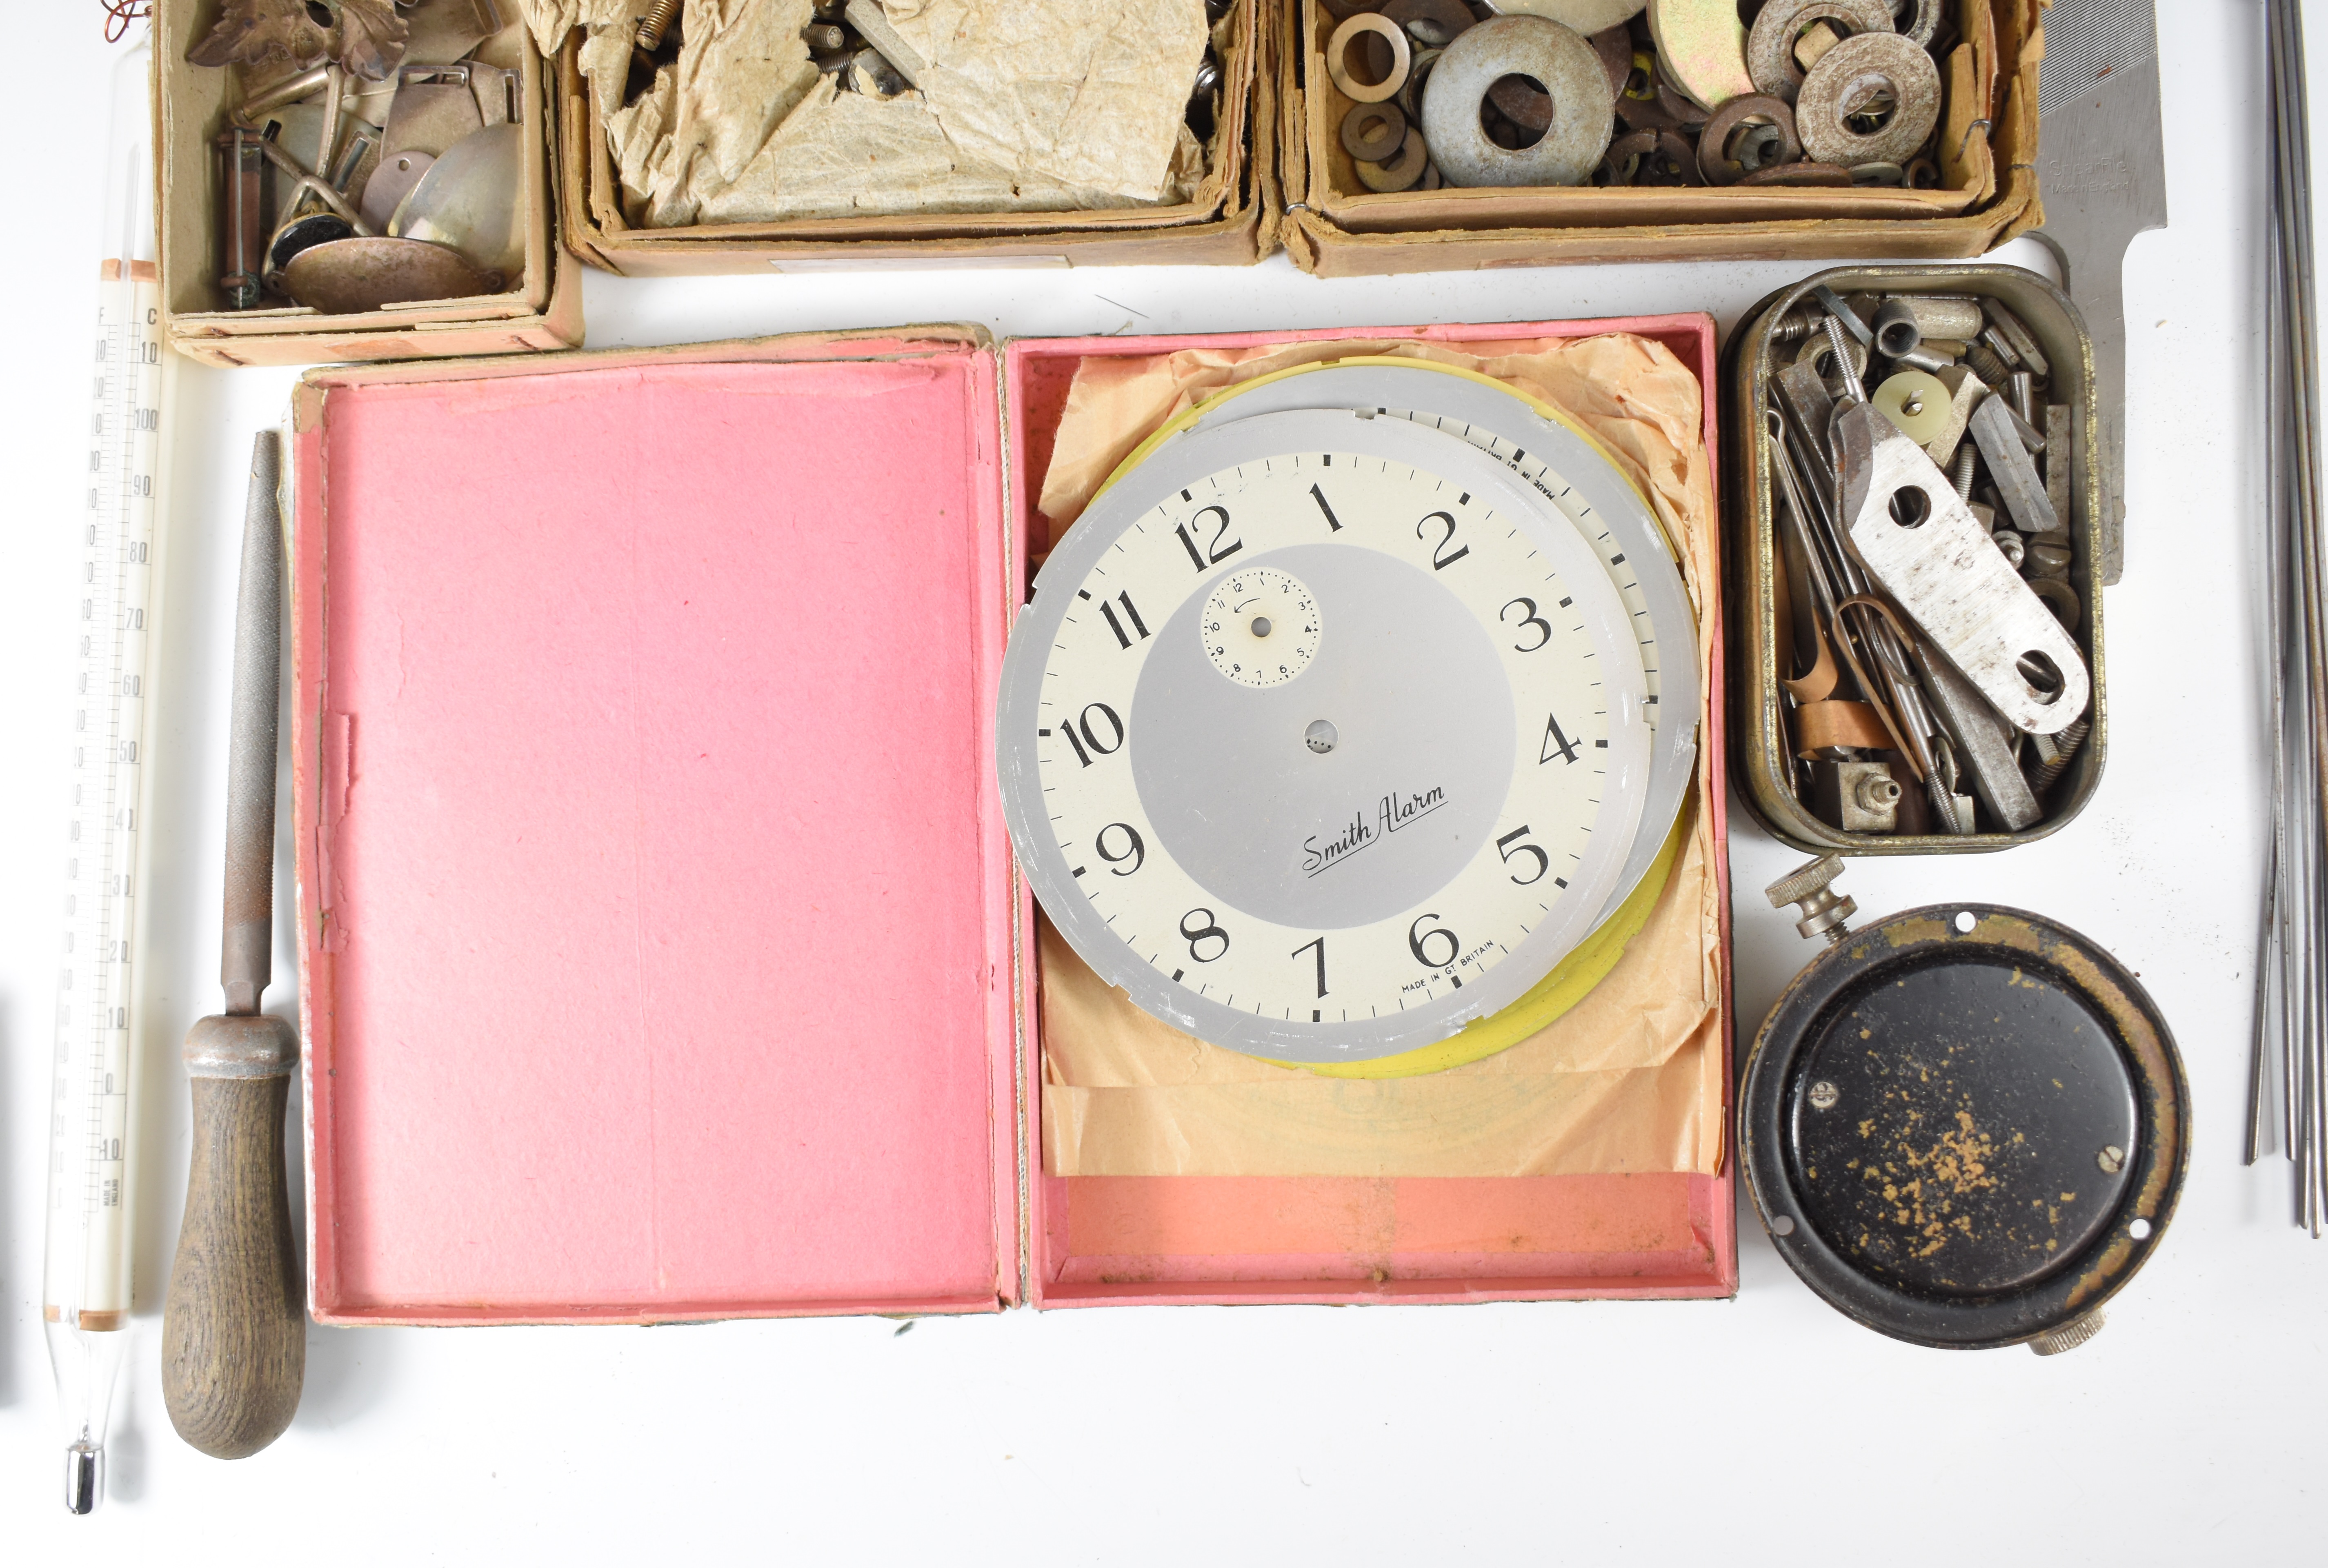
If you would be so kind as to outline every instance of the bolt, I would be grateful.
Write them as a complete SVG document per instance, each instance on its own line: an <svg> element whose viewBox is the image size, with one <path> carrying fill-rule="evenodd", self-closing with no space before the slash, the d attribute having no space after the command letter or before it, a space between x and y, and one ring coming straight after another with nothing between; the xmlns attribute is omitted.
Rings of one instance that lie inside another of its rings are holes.
<svg viewBox="0 0 2328 1568"><path fill-rule="evenodd" d="M2112 1145L2104 1148L2098 1156L2098 1165L2102 1173L2114 1175L2122 1170L2125 1163L2125 1151L2117 1146Z"/></svg>
<svg viewBox="0 0 2328 1568"><path fill-rule="evenodd" d="M1816 1083L1809 1088L1808 1098L1814 1108L1822 1111L1832 1109L1839 1102L1839 1092L1835 1084L1828 1081L1822 1080Z"/></svg>

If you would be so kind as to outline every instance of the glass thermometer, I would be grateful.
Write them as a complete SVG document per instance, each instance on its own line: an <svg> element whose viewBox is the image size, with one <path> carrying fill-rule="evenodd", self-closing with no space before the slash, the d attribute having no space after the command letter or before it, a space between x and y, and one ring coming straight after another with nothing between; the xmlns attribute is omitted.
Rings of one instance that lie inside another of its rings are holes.
<svg viewBox="0 0 2328 1568"><path fill-rule="evenodd" d="M77 512L72 718L61 952L56 1000L43 1312L67 1442L66 1504L76 1514L90 1512L101 1493L104 1445L112 1392L130 1319L134 985L152 650L154 646L164 366L159 322L147 94L151 35L133 45L113 73L86 481Z"/></svg>

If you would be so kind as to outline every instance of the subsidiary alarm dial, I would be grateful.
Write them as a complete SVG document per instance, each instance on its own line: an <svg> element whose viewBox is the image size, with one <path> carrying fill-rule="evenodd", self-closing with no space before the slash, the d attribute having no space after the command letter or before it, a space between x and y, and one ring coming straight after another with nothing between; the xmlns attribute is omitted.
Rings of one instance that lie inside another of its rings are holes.
<svg viewBox="0 0 2328 1568"><path fill-rule="evenodd" d="M1174 438L1096 500L1045 564L1006 656L997 740L1005 811L1023 869L1056 925L1095 971L1161 1019L1217 1044L1281 1059L1350 1062L1414 1048L1517 1000L1591 930L1616 884L1639 826L1651 748L1641 662L1624 606L1585 540L1509 469L1460 439L1402 421L1313 410L1273 414Z"/></svg>
<svg viewBox="0 0 2328 1568"><path fill-rule="evenodd" d="M1242 685L1260 689L1283 684L1306 670L1319 645L1321 618L1315 598L1301 582L1285 571L1257 567L1224 577L1206 597L1201 615L1202 635L1209 659L1220 672Z"/></svg>

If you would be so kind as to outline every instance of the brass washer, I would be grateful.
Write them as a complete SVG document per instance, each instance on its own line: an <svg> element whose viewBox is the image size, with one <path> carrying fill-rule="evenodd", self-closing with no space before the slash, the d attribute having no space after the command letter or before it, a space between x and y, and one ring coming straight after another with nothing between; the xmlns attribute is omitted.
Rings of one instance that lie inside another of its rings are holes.
<svg viewBox="0 0 2328 1568"><path fill-rule="evenodd" d="M1389 163L1358 160L1355 165L1358 177L1370 192L1391 193L1409 190L1420 181L1430 163L1425 139L1418 129L1409 127L1395 162Z"/></svg>
<svg viewBox="0 0 2328 1568"><path fill-rule="evenodd" d="M1376 103L1392 98L1404 82L1412 64L1412 51L1404 30L1378 13L1366 12L1354 15L1336 28L1327 48L1327 67L1333 85L1356 103ZM1347 61L1350 47L1368 33L1380 37L1388 43L1394 55L1391 70L1379 84L1358 83L1349 73Z"/></svg>

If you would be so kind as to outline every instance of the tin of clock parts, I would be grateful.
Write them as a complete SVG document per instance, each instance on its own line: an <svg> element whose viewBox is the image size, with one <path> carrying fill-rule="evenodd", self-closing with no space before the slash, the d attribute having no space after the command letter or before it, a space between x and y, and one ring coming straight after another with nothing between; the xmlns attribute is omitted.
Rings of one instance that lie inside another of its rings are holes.
<svg viewBox="0 0 2328 1568"><path fill-rule="evenodd" d="M1291 1062L1363 1062L1432 1043L1519 999L1594 928L1619 880L1642 821L1653 744L1642 662L1624 603L1584 537L1537 491L1468 441L1412 422L1338 410L1289 410L1172 437L1100 494L1046 561L1004 658L996 734L1003 808L1023 871L1054 924L1095 972L1169 1025L1225 1047Z"/></svg>

